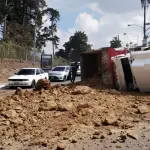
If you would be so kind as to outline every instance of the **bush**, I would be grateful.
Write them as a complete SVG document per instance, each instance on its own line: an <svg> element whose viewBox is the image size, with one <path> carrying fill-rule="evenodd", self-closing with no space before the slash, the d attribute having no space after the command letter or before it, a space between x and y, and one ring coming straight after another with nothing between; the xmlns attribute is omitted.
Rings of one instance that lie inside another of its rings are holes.
<svg viewBox="0 0 150 150"><path fill-rule="evenodd" d="M69 63L69 61L61 57L54 56L53 58L53 62L52 65L55 66L68 65Z"/></svg>

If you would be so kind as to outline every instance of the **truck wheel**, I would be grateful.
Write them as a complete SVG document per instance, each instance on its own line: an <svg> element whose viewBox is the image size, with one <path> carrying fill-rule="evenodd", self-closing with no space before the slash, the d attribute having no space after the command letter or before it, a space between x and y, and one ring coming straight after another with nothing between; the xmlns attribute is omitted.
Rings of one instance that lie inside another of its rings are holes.
<svg viewBox="0 0 150 150"><path fill-rule="evenodd" d="M35 81L36 80L33 80L31 85L32 86L30 87L34 89L36 84Z"/></svg>

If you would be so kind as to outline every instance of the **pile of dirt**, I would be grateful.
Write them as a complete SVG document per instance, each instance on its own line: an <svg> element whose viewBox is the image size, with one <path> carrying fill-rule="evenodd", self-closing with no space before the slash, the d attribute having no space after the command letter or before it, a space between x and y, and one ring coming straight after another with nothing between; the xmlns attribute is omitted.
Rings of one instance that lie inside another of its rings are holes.
<svg viewBox="0 0 150 150"><path fill-rule="evenodd" d="M15 73L19 71L19 69L24 68L33 67L32 62L20 60L8 59L0 59L0 82L5 83L3 82L7 82L8 78L9 77L11 76ZM39 67L41 65L37 63L36 63L35 67Z"/></svg>
<svg viewBox="0 0 150 150"><path fill-rule="evenodd" d="M14 95L5 98L1 100L0 105L0 143L1 149L20 149L35 148L46 149L50 148L57 149L64 149L65 147L64 143L66 142L75 143L86 138L88 139L105 138L105 133L112 134L109 129L114 128L126 129L134 127L142 118L146 119L149 117L150 103L146 100L150 98L149 94L146 96L141 94L133 93L121 93L114 90L90 88L91 87L83 85L77 84L79 85L58 85L49 90L33 91L23 91L19 89Z"/></svg>

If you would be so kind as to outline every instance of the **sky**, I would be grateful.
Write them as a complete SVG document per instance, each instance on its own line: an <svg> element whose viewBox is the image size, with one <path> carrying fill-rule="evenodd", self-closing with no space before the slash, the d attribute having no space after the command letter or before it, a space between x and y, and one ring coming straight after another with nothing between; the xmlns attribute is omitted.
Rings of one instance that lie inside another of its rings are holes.
<svg viewBox="0 0 150 150"><path fill-rule="evenodd" d="M60 40L59 44L59 48L62 48L64 43L68 41L70 36L71 36L77 31L83 31L87 34L88 38L88 43L93 45L92 49L97 49L103 47L110 46L110 42L112 38L119 35L123 45L131 42L139 45L142 43L143 33L143 29L139 27L135 26L128 27L128 24L135 24L143 26L143 10L141 6L141 1L139 0L82 0L75 0L77 1L69 0L46 0L48 6L58 10L60 13L60 20L58 23L58 30L57 35L59 36ZM46 53L52 54L52 45L49 41L44 49ZM147 11L147 22L150 22L150 7ZM149 32L150 34L150 29Z"/></svg>

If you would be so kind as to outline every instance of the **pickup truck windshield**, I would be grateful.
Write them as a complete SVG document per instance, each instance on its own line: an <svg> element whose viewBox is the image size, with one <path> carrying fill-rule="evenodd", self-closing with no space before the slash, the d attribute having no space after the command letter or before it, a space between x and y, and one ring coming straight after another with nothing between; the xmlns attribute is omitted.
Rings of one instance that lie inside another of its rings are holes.
<svg viewBox="0 0 150 150"><path fill-rule="evenodd" d="M57 67L52 70L53 71L64 71L65 69L65 67Z"/></svg>
<svg viewBox="0 0 150 150"><path fill-rule="evenodd" d="M35 69L22 69L16 74L19 75L35 75Z"/></svg>

